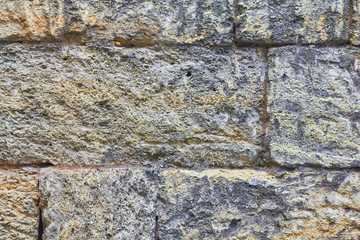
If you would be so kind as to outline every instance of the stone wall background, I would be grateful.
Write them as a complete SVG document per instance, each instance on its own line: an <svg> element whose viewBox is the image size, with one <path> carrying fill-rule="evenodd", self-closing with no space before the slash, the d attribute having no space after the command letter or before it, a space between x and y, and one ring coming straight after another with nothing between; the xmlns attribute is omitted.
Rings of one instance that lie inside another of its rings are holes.
<svg viewBox="0 0 360 240"><path fill-rule="evenodd" d="M300 1L256 0L51 0L1 0L0 9L0 239L246 239L360 239L360 229L360 17L358 0L304 0Z"/></svg>

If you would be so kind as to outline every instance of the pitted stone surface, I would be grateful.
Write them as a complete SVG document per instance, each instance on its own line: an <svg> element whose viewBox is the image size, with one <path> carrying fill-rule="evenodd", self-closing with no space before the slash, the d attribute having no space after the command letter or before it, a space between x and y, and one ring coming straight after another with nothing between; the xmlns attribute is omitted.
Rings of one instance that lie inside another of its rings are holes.
<svg viewBox="0 0 360 240"><path fill-rule="evenodd" d="M49 26L49 10L48 1L44 0L26 0L16 1L0 0L0 41L37 41L53 39Z"/></svg>
<svg viewBox="0 0 360 240"><path fill-rule="evenodd" d="M0 239L13 240L34 240L38 239L39 208L38 205L39 201L38 180L38 170L34 168L23 168L19 169L0 170Z"/></svg>
<svg viewBox="0 0 360 240"><path fill-rule="evenodd" d="M0 5L0 40L11 41L60 41L73 43L92 42L110 42L119 45L151 45L155 43L170 43L220 45L231 45L233 38L234 0L198 0L194 1L188 0L140 0L130 1L124 0L116 1L88 0L84 1L64 0L47 1L43 0L24 0L22 1L2 1Z"/></svg>
<svg viewBox="0 0 360 240"><path fill-rule="evenodd" d="M262 125L263 90L264 74L264 55L261 49L210 49L199 47L167 48L102 48L78 46L58 47L14 44L0 47L0 137L0 163L24 163L103 164L122 163L173 166L243 166L256 161L261 150L261 143L263 138Z"/></svg>
<svg viewBox="0 0 360 240"><path fill-rule="evenodd" d="M68 1L60 0L55 1L51 4L52 14L51 19L53 19L51 25L55 29L54 34L58 37L62 38L77 37L92 41L104 40L111 41L119 45L146 45L158 42L177 43L183 43L188 44L195 43L199 43L227 45L232 43L233 36L232 32L234 16L234 5L233 0L175 0L142 0L128 1L124 0L118 1Z"/></svg>
<svg viewBox="0 0 360 240"><path fill-rule="evenodd" d="M160 176L158 211L159 223L159 239L285 239L355 239L359 236L360 212L359 195L360 188L359 173L355 172L323 171L316 171L308 169L301 169L291 172L276 170L266 172L258 170L243 169L241 170L207 170L203 171L173 170L163 171Z"/></svg>
<svg viewBox="0 0 360 240"><path fill-rule="evenodd" d="M44 234L43 236L44 240L51 239L77 240L84 239L120 239L124 240L137 239L141 240L153 239L155 234L155 204L157 191L156 184L156 176L153 171L138 169L114 169L107 169L42 170L40 179L41 205L43 209Z"/></svg>
<svg viewBox="0 0 360 240"><path fill-rule="evenodd" d="M351 44L359 46L360 44L360 1L358 0L353 0L352 3L351 8L352 6L351 23Z"/></svg>
<svg viewBox="0 0 360 240"><path fill-rule="evenodd" d="M334 48L298 47L283 47L270 49L269 54L269 103L268 108L270 116L270 126L268 130L268 139L272 160L281 165L292 167L298 165L333 167L360 167L360 117L360 81L359 76L360 52L357 48L345 47Z"/></svg>
<svg viewBox="0 0 360 240"><path fill-rule="evenodd" d="M315 44L346 43L349 39L349 0L315 0L292 1L288 0L283 1L271 0L238 0L236 8L236 41L241 44Z"/></svg>

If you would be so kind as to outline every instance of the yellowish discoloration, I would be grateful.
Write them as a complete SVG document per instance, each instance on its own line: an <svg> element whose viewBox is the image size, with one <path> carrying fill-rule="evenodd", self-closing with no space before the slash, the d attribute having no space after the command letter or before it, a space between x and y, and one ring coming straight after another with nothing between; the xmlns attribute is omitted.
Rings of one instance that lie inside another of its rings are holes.
<svg viewBox="0 0 360 240"><path fill-rule="evenodd" d="M184 231L184 229L182 229L184 236L184 240L187 240L200 239L199 232L199 230L197 229L192 229L189 231Z"/></svg>
<svg viewBox="0 0 360 240"><path fill-rule="evenodd" d="M265 172L251 169L242 169L240 170L207 170L196 172L198 171L187 171L185 170L181 171L181 175L189 177L201 178L205 177L218 179L219 178L224 178L231 181L241 180L246 181L263 181L272 184L276 183L277 181L274 175L269 174ZM177 170L169 170L161 172L161 176L171 176L180 172Z"/></svg>
<svg viewBox="0 0 360 240"><path fill-rule="evenodd" d="M240 24L237 30L237 34L243 34L248 35L254 37L254 40L266 39L270 39L273 34L269 26L270 22L269 16L267 14L267 10L264 5L264 1L256 0L258 1L252 1L251 3L239 1L237 7L239 9L238 14L236 17L237 20ZM261 6L265 8L258 8L257 6ZM256 11L256 14L250 14L255 11Z"/></svg>
<svg viewBox="0 0 360 240"><path fill-rule="evenodd" d="M31 168L24 168L22 169L0 170L0 214L1 218L0 225L0 235L2 239L17 240L36 240L38 232L38 220L39 216L38 203L39 199L38 182L38 170Z"/></svg>
<svg viewBox="0 0 360 240"><path fill-rule="evenodd" d="M325 17L323 16L321 16L317 23L316 27L316 31L319 32L321 40L325 42L327 39L328 41L328 36L326 32L325 32L321 30L325 29Z"/></svg>
<svg viewBox="0 0 360 240"><path fill-rule="evenodd" d="M47 17L48 13L45 2L39 0L34 1L12 1L1 4L0 9L0 40L18 40L35 41L44 40L49 34L49 30Z"/></svg>
<svg viewBox="0 0 360 240"><path fill-rule="evenodd" d="M351 18L351 33L350 38L351 44L356 45L360 45L360 1L358 0L354 0L356 1L352 1Z"/></svg>
<svg viewBox="0 0 360 240"><path fill-rule="evenodd" d="M222 162L226 160L225 166L233 165L242 166L249 164L261 149L262 133L261 117L263 92L262 62L264 61L261 51L255 49L217 52L201 47L195 47L189 50L180 49L176 47L156 48L108 48L104 50L89 47L75 46L65 46L60 49L51 47L11 45L8 50L25 54L16 54L19 68L4 62L1 72L8 83L1 91L0 104L5 114L16 111L10 118L19 118L23 115L33 119L28 121L13 120L20 129L21 122L28 126L21 128L26 137L19 138L13 129L3 131L13 131L13 134L4 134L21 142L6 145L5 150L9 147L23 157L17 161L53 161L66 164L74 163L99 164L103 161L114 164L116 160L124 163L144 161L158 155L163 159L156 159L155 164L165 161L175 165L173 156L191 165L203 164L214 166L224 166ZM3 162L7 158L3 152L1 157ZM32 155L28 159L21 152ZM21 86L16 85L20 81L24 81ZM245 79L240 84L237 79ZM40 124L33 124L34 119ZM3 50L3 54L7 54L7 50ZM33 143L28 141L34 137Z"/></svg>
<svg viewBox="0 0 360 240"><path fill-rule="evenodd" d="M330 173L317 178L315 183L310 177L304 182L301 188L310 188L296 198L292 197L291 201L295 206L300 205L291 210L291 219L281 221L280 226L284 232L289 231L289 233L276 234L273 239L318 239L323 238L327 239L331 238L352 239L360 235L360 230L358 226L360 222L358 217L360 202L353 198L359 194L360 186L359 173L352 173L347 175L338 188L334 191L325 187L312 187L313 185L322 181L332 182L337 181L333 178L340 173ZM295 177L293 174L287 174L286 178ZM299 173L295 175L301 175Z"/></svg>
<svg viewBox="0 0 360 240"><path fill-rule="evenodd" d="M109 3L102 1L81 1L69 3L62 0L49 1L41 0L26 0L21 2L11 1L1 6L0 25L4 29L0 33L0 40L25 40L29 41L52 40L70 42L97 42L102 41L112 42L116 45L141 45L157 43L181 43L188 44L200 42L206 42L210 44L231 44L231 40L233 9L233 2L228 0L215 4L214 0L198 1L187 1L176 4L170 1L157 2L149 1L134 1L130 3L121 1ZM82 36L76 36L77 32Z"/></svg>

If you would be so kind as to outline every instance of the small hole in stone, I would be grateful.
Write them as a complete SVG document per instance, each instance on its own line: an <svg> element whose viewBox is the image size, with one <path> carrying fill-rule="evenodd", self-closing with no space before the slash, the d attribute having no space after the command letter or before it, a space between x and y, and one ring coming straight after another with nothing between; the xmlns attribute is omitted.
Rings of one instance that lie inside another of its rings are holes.
<svg viewBox="0 0 360 240"><path fill-rule="evenodd" d="M187 77L191 77L192 75L192 74L189 70L186 75Z"/></svg>
<svg viewBox="0 0 360 240"><path fill-rule="evenodd" d="M242 221L240 220L233 219L230 224L231 226L235 226L239 224L237 223L239 223Z"/></svg>

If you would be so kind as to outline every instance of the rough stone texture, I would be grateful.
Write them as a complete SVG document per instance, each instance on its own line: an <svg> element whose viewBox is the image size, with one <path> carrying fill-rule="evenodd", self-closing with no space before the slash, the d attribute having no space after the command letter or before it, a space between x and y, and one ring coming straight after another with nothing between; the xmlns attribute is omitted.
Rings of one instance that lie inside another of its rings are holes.
<svg viewBox="0 0 360 240"><path fill-rule="evenodd" d="M234 14L234 7L233 0L142 0L128 1L124 0L116 1L68 1L60 0L52 4L52 24L56 29L54 32L56 36L64 36L74 34L79 37L94 40L109 40L121 45L136 44L151 44L155 42L182 43L188 44L195 43L218 44L232 44L232 33Z"/></svg>
<svg viewBox="0 0 360 240"><path fill-rule="evenodd" d="M43 236L44 240L51 239L64 239L68 240L73 239L79 240L96 239L147 239L153 239L155 235L155 206L157 190L156 181L156 176L153 171L138 169L120 169L82 170L78 169L76 170L42 170L40 179L41 205L43 209L44 234Z"/></svg>
<svg viewBox="0 0 360 240"><path fill-rule="evenodd" d="M270 150L272 159L279 164L292 167L298 165L333 167L360 167L360 128L359 124L360 118L360 51L356 48L347 47L331 48L301 47L283 47L270 49L269 54L269 103L268 108L270 116L270 126L268 132Z"/></svg>
<svg viewBox="0 0 360 240"><path fill-rule="evenodd" d="M278 239L356 239L360 234L360 186L359 173L355 172L321 171L315 171L308 169L290 172L279 170L272 170L267 173L263 171L244 169L242 170L208 170L200 172L183 170L171 170L162 172L160 176L158 216L159 216L159 239Z"/></svg>
<svg viewBox="0 0 360 240"><path fill-rule="evenodd" d="M42 40L73 42L88 42L97 41L112 42L118 45L150 45L156 43L182 43L186 44L197 43L228 45L232 43L233 35L234 5L233 0L165 0L142 0L130 1L124 0L116 1L88 0L84 1L64 0L47 1L43 0L1 1L0 8L0 40L10 41L15 40L37 41Z"/></svg>
<svg viewBox="0 0 360 240"><path fill-rule="evenodd" d="M33 168L24 168L20 169L0 170L0 239L13 240L36 240L38 233L39 212L38 207L39 198L38 183L38 170Z"/></svg>
<svg viewBox="0 0 360 240"><path fill-rule="evenodd" d="M346 43L349 39L349 0L311 0L293 1L287 0L283 1L273 0L238 0L236 8L236 41L241 44L313 44L336 43Z"/></svg>
<svg viewBox="0 0 360 240"><path fill-rule="evenodd" d="M360 1L358 0L353 0L352 3L351 7L352 12L351 17L351 44L359 46L360 44Z"/></svg>
<svg viewBox="0 0 360 240"><path fill-rule="evenodd" d="M53 39L49 26L49 14L48 1L44 0L24 0L18 1L0 0L0 41L37 41Z"/></svg>
<svg viewBox="0 0 360 240"><path fill-rule="evenodd" d="M242 166L255 161L260 153L263 136L261 119L263 102L264 57L261 49L243 49L239 50L225 49L211 50L199 47L171 48L102 48L74 46L63 47L19 45L1 46L0 51L0 148L0 162L13 163L47 162L57 164L110 164L114 163L151 164L178 166Z"/></svg>
<svg viewBox="0 0 360 240"><path fill-rule="evenodd" d="M360 45L360 0L58 0L0 0L0 170L0 222L0 239L117 240L159 240L260 239L288 240L329 239L359 240L360 231L360 49L344 45ZM29 166L45 167L51 164L58 166L41 170Z"/></svg>

